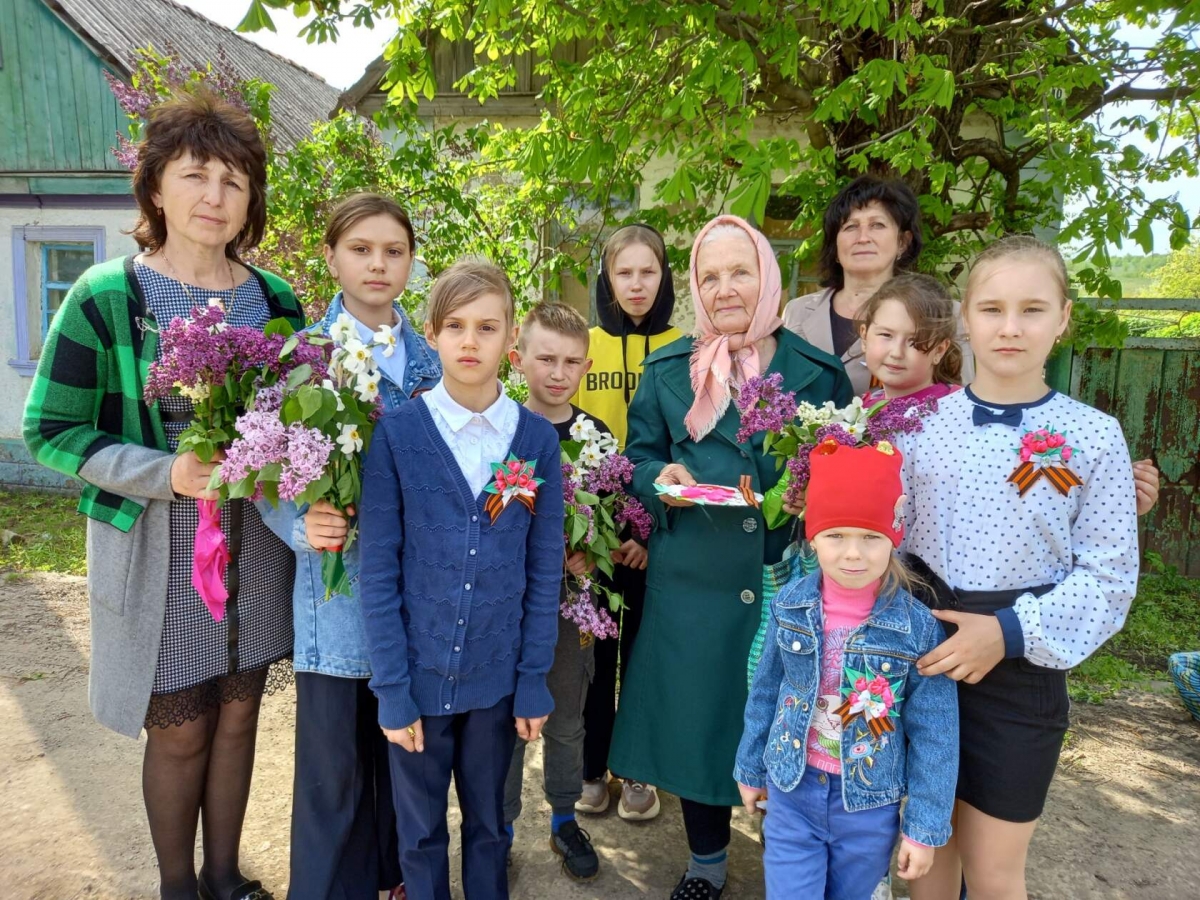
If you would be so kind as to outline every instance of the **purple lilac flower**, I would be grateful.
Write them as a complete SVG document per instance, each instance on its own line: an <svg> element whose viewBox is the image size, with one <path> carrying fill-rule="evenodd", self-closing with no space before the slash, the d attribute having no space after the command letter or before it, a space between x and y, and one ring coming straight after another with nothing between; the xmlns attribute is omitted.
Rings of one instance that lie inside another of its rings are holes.
<svg viewBox="0 0 1200 900"><path fill-rule="evenodd" d="M814 437L814 445L818 445L830 439L841 445L852 447L859 445L859 440L852 435L840 424L834 423L820 427L816 431Z"/></svg>
<svg viewBox="0 0 1200 900"><path fill-rule="evenodd" d="M653 523L652 518L640 501L632 497L627 496L614 517L614 521L619 525L628 523L634 536L643 541L649 538Z"/></svg>
<svg viewBox="0 0 1200 900"><path fill-rule="evenodd" d="M594 493L622 493L632 478L634 468L632 463L626 456L616 453L612 453L603 459L595 469L590 470L585 474L583 482L585 490Z"/></svg>
<svg viewBox="0 0 1200 900"><path fill-rule="evenodd" d="M305 491L309 485L322 477L334 448L333 441L317 429L306 426L301 423L295 423L287 428L287 457L284 463L279 484L279 495L282 500L293 501Z"/></svg>
<svg viewBox="0 0 1200 900"><path fill-rule="evenodd" d="M568 599L561 604L560 611L564 618L578 626L581 633L593 634L596 639L614 638L618 636L619 630L618 624L613 620L606 610L597 607L592 598L592 585L590 579L584 577L579 579L580 589L578 593L568 592Z"/></svg>
<svg viewBox="0 0 1200 900"><path fill-rule="evenodd" d="M786 424L795 418L797 410L795 393L782 390L782 373L774 373L768 376L748 379L738 391L735 403L741 414L741 426L736 437L739 443L749 442L755 433L766 431L781 432Z"/></svg>
<svg viewBox="0 0 1200 900"><path fill-rule="evenodd" d="M561 467L562 471L563 493L564 503L569 507L574 505L575 501L575 489L580 486L575 477L575 469L570 463L563 463Z"/></svg>
<svg viewBox="0 0 1200 900"><path fill-rule="evenodd" d="M256 474L268 465L285 462L289 448L289 434L276 412L256 409L239 416L234 425L241 436L230 444L220 468L221 482L232 484L241 481L251 474Z"/></svg>
<svg viewBox="0 0 1200 900"><path fill-rule="evenodd" d="M788 460L786 465L792 479L784 494L784 501L791 505L795 505L807 487L810 475L810 461L809 457L814 445L806 444L799 447L796 456Z"/></svg>
<svg viewBox="0 0 1200 900"><path fill-rule="evenodd" d="M890 401L868 420L867 433L871 444L883 441L894 442L898 436L920 432L923 427L923 418L937 411L937 399L921 400L910 398L897 398Z"/></svg>

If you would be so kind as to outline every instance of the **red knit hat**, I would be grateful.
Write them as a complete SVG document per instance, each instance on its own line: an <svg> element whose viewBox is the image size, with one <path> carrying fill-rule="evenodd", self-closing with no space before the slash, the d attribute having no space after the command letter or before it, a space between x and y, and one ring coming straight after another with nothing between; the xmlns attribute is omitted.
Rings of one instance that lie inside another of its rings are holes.
<svg viewBox="0 0 1200 900"><path fill-rule="evenodd" d="M903 536L903 508L904 498L900 473L903 459L901 453L885 441L873 447L850 447L838 444L830 438L815 448L810 453L810 477L806 497L805 520L806 536L810 540L823 531L839 527L853 527L866 529L884 534L898 547Z"/></svg>

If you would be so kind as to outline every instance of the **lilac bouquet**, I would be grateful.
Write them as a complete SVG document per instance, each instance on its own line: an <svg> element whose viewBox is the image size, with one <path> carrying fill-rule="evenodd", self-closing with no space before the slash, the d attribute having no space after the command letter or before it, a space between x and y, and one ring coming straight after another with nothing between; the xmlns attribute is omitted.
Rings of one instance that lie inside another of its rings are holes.
<svg viewBox="0 0 1200 900"><path fill-rule="evenodd" d="M807 487L809 476L809 454L818 445L830 440L847 446L870 445L894 441L899 435L921 431L923 418L937 409L936 399L894 398L867 407L858 396L846 407L838 408L830 401L819 407L805 402L797 403L794 393L782 390L782 374L776 373L765 377L748 379L735 398L742 424L736 439L745 443L757 432L766 432L763 443L764 452L777 457L777 467L787 467L777 488L764 495L764 512L771 527L778 527L783 516L778 508L784 503L795 505Z"/></svg>
<svg viewBox="0 0 1200 900"><path fill-rule="evenodd" d="M214 299L207 307L195 307L188 318L176 317L160 332L161 356L150 365L143 397L149 405L167 396L184 396L194 404L194 418L180 436L176 453L194 452L201 461L208 463L241 440L243 419L262 393L280 390L282 384L300 383L311 376L314 365L323 364L324 349L302 343L290 336L291 326L283 319L271 321L264 331L244 326L229 327L222 304ZM223 577L230 557L220 525L220 503L232 496L248 496L225 490L217 469L209 488L218 491L219 500L196 500L200 518L195 540L192 583L216 621L223 619L227 593Z"/></svg>
<svg viewBox="0 0 1200 900"><path fill-rule="evenodd" d="M649 537L652 521L640 502L627 492L633 473L633 465L628 458L617 452L617 443L611 434L600 431L586 415L580 414L570 428L572 439L562 442L562 463L565 512L564 528L567 550L585 552L587 572L598 569L610 578L615 570L611 552L621 546L620 534L627 524L633 535L643 540ZM590 634L599 639L617 636L619 628L609 613L618 613L624 606L621 595L588 576L577 578L578 590L571 592L561 608L562 615L579 626L581 633ZM606 601L607 610L596 601L601 597Z"/></svg>
<svg viewBox="0 0 1200 900"><path fill-rule="evenodd" d="M312 353L301 348L319 348L322 365L293 370L285 384L258 392L250 409L236 421L239 438L233 441L217 474L229 496L310 504L324 499L346 514L360 500L362 457L369 444L375 422L381 413L378 369L373 353L378 347L386 357L394 353L396 338L385 325L366 342L360 339L354 321L344 312L331 328L329 338L307 332L290 336L282 348L291 353ZM327 597L351 591L342 554L356 540L357 528L352 526L344 546L322 552L322 577Z"/></svg>

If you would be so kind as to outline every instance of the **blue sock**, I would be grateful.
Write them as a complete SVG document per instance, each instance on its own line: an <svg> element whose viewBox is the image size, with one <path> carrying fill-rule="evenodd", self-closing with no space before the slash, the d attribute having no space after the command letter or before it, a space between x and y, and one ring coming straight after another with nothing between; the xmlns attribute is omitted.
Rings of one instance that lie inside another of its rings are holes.
<svg viewBox="0 0 1200 900"><path fill-rule="evenodd" d="M551 819L551 826L552 834L556 834L565 823L577 820L573 811L569 813L561 814L553 813Z"/></svg>
<svg viewBox="0 0 1200 900"><path fill-rule="evenodd" d="M726 884L727 870L727 849L723 849L714 854L702 855L692 854L687 872L687 878L697 877L707 880L716 888L721 888Z"/></svg>
<svg viewBox="0 0 1200 900"><path fill-rule="evenodd" d="M514 827L513 823L508 823L504 826L506 832L509 850L513 846L515 835Z"/></svg>

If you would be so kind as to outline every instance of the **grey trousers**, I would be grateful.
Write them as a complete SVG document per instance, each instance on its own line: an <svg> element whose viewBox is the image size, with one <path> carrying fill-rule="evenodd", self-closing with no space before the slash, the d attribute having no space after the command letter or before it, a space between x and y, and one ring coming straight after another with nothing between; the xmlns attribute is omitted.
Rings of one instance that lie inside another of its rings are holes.
<svg viewBox="0 0 1200 900"><path fill-rule="evenodd" d="M594 674L594 639L589 636L583 642L578 626L559 615L559 629L554 661L547 678L547 685L555 704L554 709L542 731L544 791L547 802L555 814L573 813L575 803L581 796L583 767L584 731L583 714L588 688ZM504 819L510 825L521 814L523 771L527 743L518 737L505 784ZM566 584L565 579L561 597L565 600Z"/></svg>

